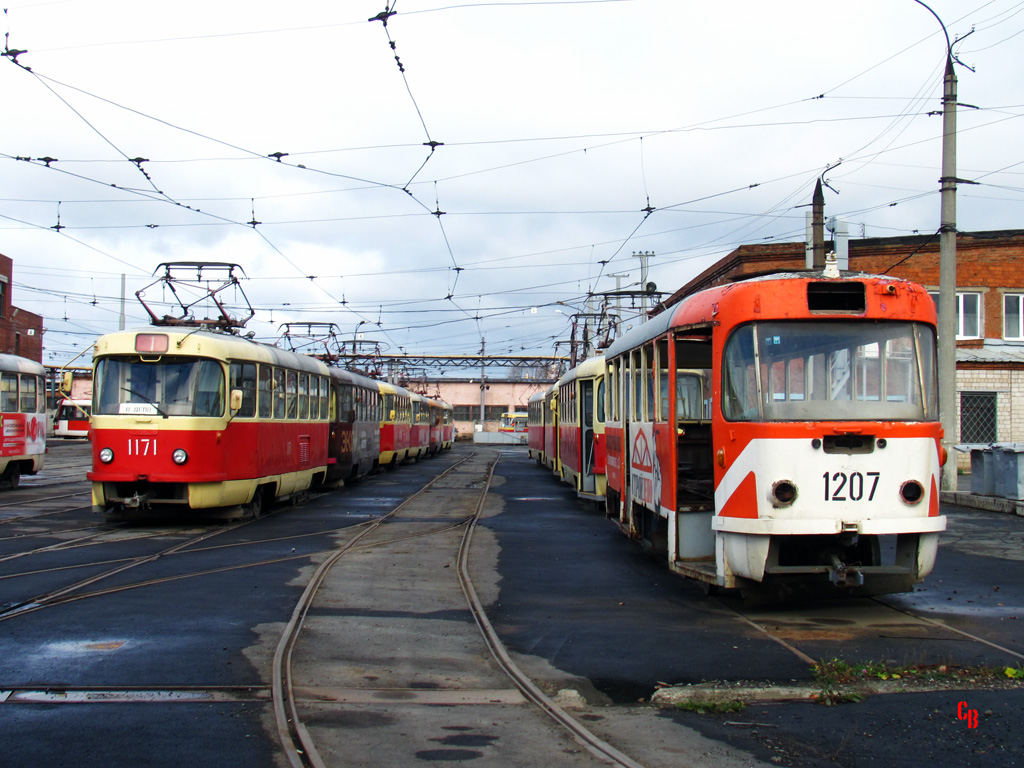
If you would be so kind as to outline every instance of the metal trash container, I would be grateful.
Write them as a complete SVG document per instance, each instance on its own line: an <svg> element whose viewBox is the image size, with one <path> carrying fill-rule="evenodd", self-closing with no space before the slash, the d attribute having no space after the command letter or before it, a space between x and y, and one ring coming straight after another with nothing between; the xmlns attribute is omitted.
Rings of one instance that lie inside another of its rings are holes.
<svg viewBox="0 0 1024 768"><path fill-rule="evenodd" d="M1000 443L993 446L993 452L995 460L992 469L994 476L995 495L1012 499L1024 499L1024 443Z"/></svg>
<svg viewBox="0 0 1024 768"><path fill-rule="evenodd" d="M995 473L992 468L995 460L992 445L984 448L974 448L970 449L971 469L970 494L991 496L995 495Z"/></svg>

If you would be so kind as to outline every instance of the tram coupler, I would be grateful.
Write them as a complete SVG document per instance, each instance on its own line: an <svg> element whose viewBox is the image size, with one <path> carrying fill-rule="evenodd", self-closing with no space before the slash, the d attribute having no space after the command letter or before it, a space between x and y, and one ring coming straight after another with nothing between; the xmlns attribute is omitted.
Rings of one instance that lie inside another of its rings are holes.
<svg viewBox="0 0 1024 768"><path fill-rule="evenodd" d="M133 496L125 498L122 503L125 508L133 509L137 509L144 505L148 505L148 496L144 495L141 496L136 492Z"/></svg>
<svg viewBox="0 0 1024 768"><path fill-rule="evenodd" d="M830 553L831 567L829 574L830 581L837 587L841 588L862 586L864 582L864 573L848 566L839 559L838 555L834 553Z"/></svg>

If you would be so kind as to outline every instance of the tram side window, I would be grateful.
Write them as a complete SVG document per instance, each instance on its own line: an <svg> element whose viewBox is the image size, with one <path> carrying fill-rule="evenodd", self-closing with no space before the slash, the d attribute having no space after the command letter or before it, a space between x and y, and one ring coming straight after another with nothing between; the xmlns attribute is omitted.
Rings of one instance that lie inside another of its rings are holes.
<svg viewBox="0 0 1024 768"><path fill-rule="evenodd" d="M258 373L258 412L260 418L271 418L273 410L272 391L273 370L271 366L264 365L260 365Z"/></svg>
<svg viewBox="0 0 1024 768"><path fill-rule="evenodd" d="M253 418L256 414L256 408L257 366L252 363L242 363L232 362L230 366L230 390L242 390L242 405L235 415L239 418Z"/></svg>
<svg viewBox="0 0 1024 768"><path fill-rule="evenodd" d="M286 374L285 401L285 407L286 411L285 416L288 419L297 419L297 400L298 376L296 372L288 370Z"/></svg>
<svg viewBox="0 0 1024 768"><path fill-rule="evenodd" d="M608 415L612 421L616 422L620 421L619 396L619 364L618 360L608 362L606 379L607 383L606 394L607 392L607 409Z"/></svg>
<svg viewBox="0 0 1024 768"><path fill-rule="evenodd" d="M330 381L328 377L320 377L320 419L325 420L330 417L329 410L330 386Z"/></svg>
<svg viewBox="0 0 1024 768"><path fill-rule="evenodd" d="M274 372L274 402L273 417L276 419L284 419L286 412L286 371L275 367Z"/></svg>
<svg viewBox="0 0 1024 768"><path fill-rule="evenodd" d="M643 370L641 350L637 349L632 352L631 357L631 368L630 372L631 382L631 416L633 420L638 421L642 420L643 414L643 407L642 403L643 391Z"/></svg>
<svg viewBox="0 0 1024 768"><path fill-rule="evenodd" d="M309 374L302 373L297 375L298 384L297 411L297 418L302 419L308 419L309 415Z"/></svg>
<svg viewBox="0 0 1024 768"><path fill-rule="evenodd" d="M37 377L37 402L35 412L38 413L44 413L46 409L46 390L45 379L42 377ZM86 410L91 410L91 407L87 407Z"/></svg>
<svg viewBox="0 0 1024 768"><path fill-rule="evenodd" d="M20 411L23 413L33 413L36 406L36 387L37 377L30 374L22 374L20 377Z"/></svg>
<svg viewBox="0 0 1024 768"><path fill-rule="evenodd" d="M657 355L655 375L658 381L657 394L657 408L658 420L666 423L669 419L670 399L669 380L668 339L662 339L657 342Z"/></svg>
<svg viewBox="0 0 1024 768"><path fill-rule="evenodd" d="M339 392L340 398L340 409L339 420L345 422L351 422L354 420L353 399L353 387L346 385L342 385Z"/></svg>
<svg viewBox="0 0 1024 768"><path fill-rule="evenodd" d="M14 373L3 373L0 377L0 410L5 413L13 413L17 412L18 406L18 376Z"/></svg>

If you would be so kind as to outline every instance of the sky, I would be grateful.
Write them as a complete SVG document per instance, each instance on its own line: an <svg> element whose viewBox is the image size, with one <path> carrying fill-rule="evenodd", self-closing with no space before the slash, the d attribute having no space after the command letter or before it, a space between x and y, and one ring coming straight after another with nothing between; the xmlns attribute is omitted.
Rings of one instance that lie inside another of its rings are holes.
<svg viewBox="0 0 1024 768"><path fill-rule="evenodd" d="M1024 229L1024 1L1008 0L786 0L597 0L465 2L454 0L236 1L14 0L3 9L5 44L0 73L4 118L0 125L0 251L14 260L13 303L44 316L44 365L87 365L95 338L118 328L124 275L128 328L148 322L137 291L160 313L173 313L167 288L152 284L167 261L238 263L239 284L221 294L237 315L247 299L255 313L244 330L273 344L287 323L335 323L338 335L389 354L476 355L565 355L573 321L600 312L605 292L638 290L643 278L669 294L742 244L803 241L806 211L817 179L825 181L826 216L848 221L852 238L931 234L939 230L942 78L949 32L958 80L957 177L957 217L960 231ZM638 322L639 303L619 299L624 326Z"/></svg>

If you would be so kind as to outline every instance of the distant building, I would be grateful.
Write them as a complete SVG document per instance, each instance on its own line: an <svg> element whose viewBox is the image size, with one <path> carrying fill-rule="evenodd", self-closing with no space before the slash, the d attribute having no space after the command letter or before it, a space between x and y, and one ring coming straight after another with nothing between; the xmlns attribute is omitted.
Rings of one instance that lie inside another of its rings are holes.
<svg viewBox="0 0 1024 768"><path fill-rule="evenodd" d="M957 441L963 443L1024 442L1024 229L982 232L963 232L957 234ZM847 241L850 271L890 275L920 283L937 299L939 288L939 247L937 235L919 235L902 237L854 239ZM797 271L806 269L805 242L743 245L690 281L663 303L668 306L699 290L749 277L781 271ZM960 454L960 467L969 466L969 454ZM835 243L826 242L826 251L833 250Z"/></svg>
<svg viewBox="0 0 1024 768"><path fill-rule="evenodd" d="M8 257L0 254L0 352L18 355L42 363L42 342L43 320L41 316L15 307L12 301L12 283L13 261Z"/></svg>

